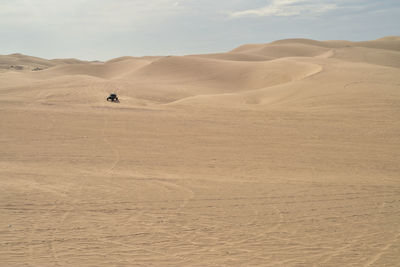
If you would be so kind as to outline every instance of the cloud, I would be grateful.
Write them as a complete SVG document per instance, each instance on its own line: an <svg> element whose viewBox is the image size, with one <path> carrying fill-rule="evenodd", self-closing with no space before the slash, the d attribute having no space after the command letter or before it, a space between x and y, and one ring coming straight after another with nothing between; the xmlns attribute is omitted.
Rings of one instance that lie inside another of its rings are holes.
<svg viewBox="0 0 400 267"><path fill-rule="evenodd" d="M240 11L230 13L230 17L236 18L243 17L253 16L254 17L277 16L295 16L305 14L317 14L332 10L337 8L337 5L333 3L328 3L323 1L315 0L273 0L269 5L259 8Z"/></svg>
<svg viewBox="0 0 400 267"><path fill-rule="evenodd" d="M66 25L86 23L84 24L93 23L97 28L99 23L111 23L117 26L123 26L127 23L132 22L158 20L173 16L182 11L178 0L115 0L111 1L107 0L61 0L57 1L51 0L0 0L0 26L8 23L14 25L18 24L23 25L51 24Z"/></svg>

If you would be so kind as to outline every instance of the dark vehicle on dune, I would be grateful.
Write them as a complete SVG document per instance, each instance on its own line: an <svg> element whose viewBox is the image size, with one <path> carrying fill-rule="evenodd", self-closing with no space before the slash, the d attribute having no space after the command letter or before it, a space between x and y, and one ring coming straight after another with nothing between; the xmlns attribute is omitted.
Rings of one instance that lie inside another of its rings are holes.
<svg viewBox="0 0 400 267"><path fill-rule="evenodd" d="M107 101L115 102L119 102L119 100L116 94L111 94L107 97Z"/></svg>

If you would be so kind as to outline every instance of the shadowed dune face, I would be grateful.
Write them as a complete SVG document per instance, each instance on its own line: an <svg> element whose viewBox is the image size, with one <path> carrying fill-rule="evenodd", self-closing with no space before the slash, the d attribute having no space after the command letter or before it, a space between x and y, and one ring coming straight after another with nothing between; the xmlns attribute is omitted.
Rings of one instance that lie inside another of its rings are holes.
<svg viewBox="0 0 400 267"><path fill-rule="evenodd" d="M0 56L0 265L9 266L325 266L397 266L400 253L400 38L394 36L366 42L332 41L317 41L305 39L288 39L266 44L245 45L226 53L200 55L159 57L123 57L103 62L86 62L73 59L49 60L17 54ZM109 93L117 93L121 103L106 102Z"/></svg>

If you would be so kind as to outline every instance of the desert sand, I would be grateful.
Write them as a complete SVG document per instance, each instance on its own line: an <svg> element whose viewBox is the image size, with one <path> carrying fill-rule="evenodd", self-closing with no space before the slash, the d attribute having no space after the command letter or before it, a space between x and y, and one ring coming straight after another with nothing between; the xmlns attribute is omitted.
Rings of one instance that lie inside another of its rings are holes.
<svg viewBox="0 0 400 267"><path fill-rule="evenodd" d="M104 62L92 62L69 59L47 60L19 54L0 55L0 266L400 266L400 37L386 37L378 40L361 42L290 39L264 44L245 45L226 53L183 56L147 57L123 57ZM117 93L122 103L106 102L109 93Z"/></svg>

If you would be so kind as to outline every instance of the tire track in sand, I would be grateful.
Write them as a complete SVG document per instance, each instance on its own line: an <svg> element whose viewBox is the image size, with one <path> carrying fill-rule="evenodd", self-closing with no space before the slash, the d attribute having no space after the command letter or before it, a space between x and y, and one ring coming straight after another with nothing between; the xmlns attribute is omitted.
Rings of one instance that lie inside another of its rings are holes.
<svg viewBox="0 0 400 267"><path fill-rule="evenodd" d="M106 130L109 125L109 120L106 114L103 114L104 123L102 131L102 138L103 142L107 144L113 151L114 155L114 161L111 166L106 172L107 175L111 175L111 179L113 177L112 173L114 169L118 164L120 161L120 155L119 150L115 148L112 142L110 142L106 134ZM105 89L105 87L103 87L103 92L106 97L108 94ZM111 111L111 115L115 114L112 108L109 110ZM107 103L108 105L108 100Z"/></svg>
<svg viewBox="0 0 400 267"><path fill-rule="evenodd" d="M382 256L384 254L399 240L400 234L398 234L393 238L395 239L387 244L387 245L380 249L380 252L379 252L372 257L365 265L364 263L364 267L367 267L372 265L378 261Z"/></svg>

